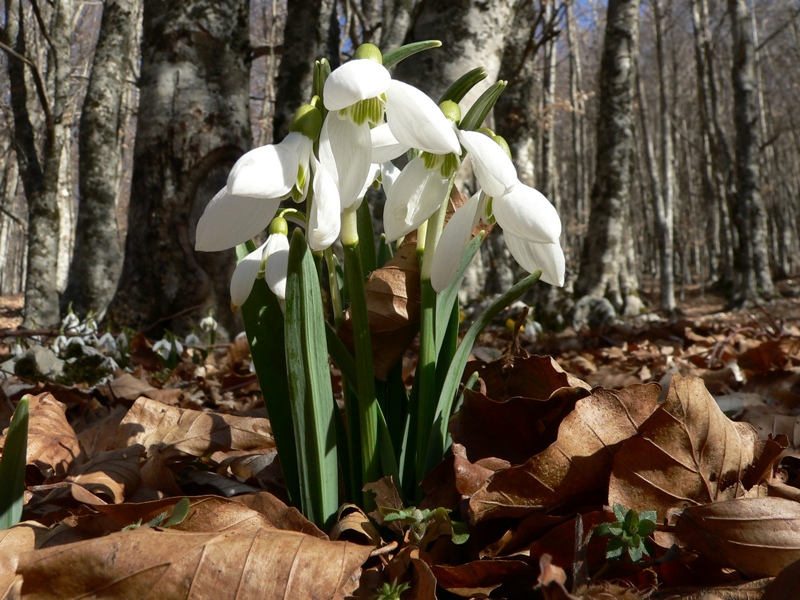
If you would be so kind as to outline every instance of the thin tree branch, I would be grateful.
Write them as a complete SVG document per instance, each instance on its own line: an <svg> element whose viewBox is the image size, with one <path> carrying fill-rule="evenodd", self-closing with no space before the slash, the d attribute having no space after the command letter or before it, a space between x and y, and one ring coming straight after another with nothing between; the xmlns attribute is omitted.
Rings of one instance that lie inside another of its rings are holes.
<svg viewBox="0 0 800 600"><path fill-rule="evenodd" d="M769 35L756 47L756 52L760 52L766 45L779 35L787 28L791 25L798 16L800 16L800 6L798 6L791 14L790 18Z"/></svg>
<svg viewBox="0 0 800 600"><path fill-rule="evenodd" d="M22 62L30 68L33 76L34 82L40 102L45 115L45 119L48 135L53 135L54 131L54 120L50 109L50 105L43 80L36 64L28 58L18 53L12 48L0 41L0 49L4 51L11 57Z"/></svg>

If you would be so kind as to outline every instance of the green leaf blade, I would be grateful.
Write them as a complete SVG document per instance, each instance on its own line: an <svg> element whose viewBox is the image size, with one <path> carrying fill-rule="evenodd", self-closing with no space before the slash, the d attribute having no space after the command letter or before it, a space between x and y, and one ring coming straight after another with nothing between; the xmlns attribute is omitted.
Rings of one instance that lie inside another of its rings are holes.
<svg viewBox="0 0 800 600"><path fill-rule="evenodd" d="M12 416L2 453L0 457L0 529L7 529L19 523L22 515L24 499L25 479L25 471L27 459L27 444L29 417L29 405L30 397L26 394L19 402Z"/></svg>

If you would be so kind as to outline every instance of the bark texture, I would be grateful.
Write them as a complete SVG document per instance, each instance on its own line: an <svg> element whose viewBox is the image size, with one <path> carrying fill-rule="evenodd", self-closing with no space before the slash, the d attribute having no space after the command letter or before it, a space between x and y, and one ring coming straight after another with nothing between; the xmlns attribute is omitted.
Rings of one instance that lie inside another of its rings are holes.
<svg viewBox="0 0 800 600"><path fill-rule="evenodd" d="M293 0L288 3L282 55L276 85L275 111L273 124L274 140L279 142L288 132L294 112L300 105L310 102L315 59L327 58L334 69L339 63L339 28L336 9L336 2L332 0Z"/></svg>
<svg viewBox="0 0 800 600"><path fill-rule="evenodd" d="M211 197L225 185L229 168L249 145L248 6L244 0L195 0L177 3L165 0L144 1L140 99L125 258L120 283L108 314L114 322L140 328L155 336L165 327L181 332L196 324L209 307L219 307L218 320L230 327L233 322L229 307L229 278L234 262L234 252L194 253L195 225Z"/></svg>
<svg viewBox="0 0 800 600"><path fill-rule="evenodd" d="M28 54L23 14L18 3L10 2L6 4L5 44L13 48L17 56L9 56L9 76L16 151L20 174L28 206L28 249L25 288L24 326L31 327L51 326L59 322L58 280L59 228L60 224L58 195L60 190L62 157L69 136L66 109L69 96L68 79L70 72L70 48L73 5L71 0L60 0L53 5L52 27L49 32L50 44L51 84L48 90L41 75L30 62L28 67L23 60ZM37 145L34 128L29 110L29 93L25 80L25 71L30 65L39 102L45 115L45 131L41 151Z"/></svg>
<svg viewBox="0 0 800 600"><path fill-rule="evenodd" d="M138 50L135 46L139 15L139 2L135 0L108 0L105 4L87 92L83 107L79 139L80 149L79 178L80 200L73 257L70 267L68 286L62 298L62 311L70 302L76 314L84 315L91 310L102 316L114 295L122 266L123 255L117 216L117 198L119 190L124 149L123 144L129 117L125 100Z"/></svg>
<svg viewBox="0 0 800 600"><path fill-rule="evenodd" d="M597 134L596 177L592 192L589 231L584 244L579 277L575 287L578 294L599 297L607 296L618 311L623 307L625 296L637 290L625 288L634 280L628 276L626 237L630 235L625 226L629 219L629 202L631 191L633 139L633 77L638 51L639 0L609 0L606 29L601 66Z"/></svg>
<svg viewBox="0 0 800 600"><path fill-rule="evenodd" d="M736 186L735 219L739 237L736 259L740 278L738 286L741 301L754 301L772 297L774 292L769 263L767 215L760 188L759 143L759 110L757 97L755 63L755 50L750 23L749 9L745 0L728 0L728 6L733 36L733 57L732 74L734 97L734 116L736 135Z"/></svg>

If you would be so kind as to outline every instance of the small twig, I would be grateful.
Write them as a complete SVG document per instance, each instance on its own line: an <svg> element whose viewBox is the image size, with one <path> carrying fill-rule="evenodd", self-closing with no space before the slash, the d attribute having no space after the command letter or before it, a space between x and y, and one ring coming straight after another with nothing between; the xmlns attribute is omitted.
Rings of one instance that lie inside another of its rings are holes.
<svg viewBox="0 0 800 600"><path fill-rule="evenodd" d="M397 549L398 545L398 541L393 541L383 547L377 548L370 553L370 558L384 555L392 552Z"/></svg>

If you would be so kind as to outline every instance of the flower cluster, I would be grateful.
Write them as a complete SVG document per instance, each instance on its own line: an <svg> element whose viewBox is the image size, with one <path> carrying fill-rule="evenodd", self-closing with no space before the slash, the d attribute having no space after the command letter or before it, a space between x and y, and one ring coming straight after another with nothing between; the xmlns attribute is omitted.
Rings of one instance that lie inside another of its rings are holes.
<svg viewBox="0 0 800 600"><path fill-rule="evenodd" d="M264 244L240 261L231 281L232 308L239 308L249 296L254 280L262 275L275 295L282 299L285 295L289 230L280 207L283 200L308 201L305 223L308 246L315 251L323 251L339 240L344 244L352 243L354 233L349 223L369 187L378 182L387 194L382 223L389 243L411 233L442 210L461 163L469 156L481 190L453 215L437 242L424 250L432 255L426 274L437 292L452 283L463 251L478 220L501 225L510 254L528 271L543 270L542 280L555 285L564 285L564 256L559 243L562 222L551 203L536 190L520 182L504 141L490 131L462 129L459 105L448 99L439 105L415 87L392 78L377 48L367 43L359 47L353 59L329 73L311 103L298 109L289 134L279 143L255 148L241 157L232 168L226 186L210 201L197 226L196 249L206 251L224 250L246 242L269 227L269 235ZM401 171L391 162L407 152L410 159Z"/></svg>

